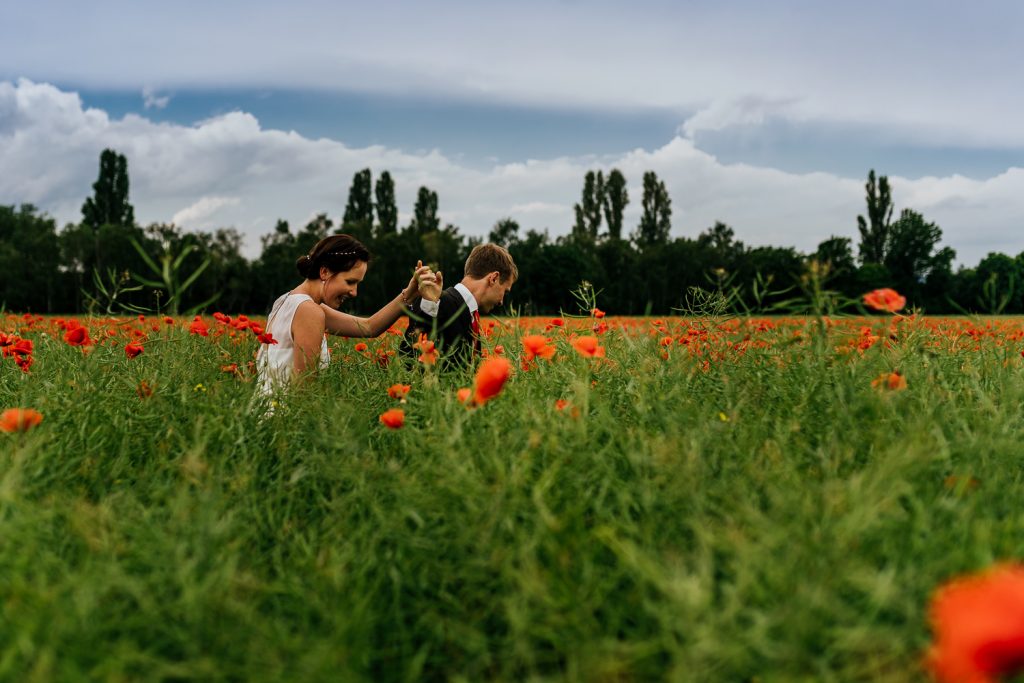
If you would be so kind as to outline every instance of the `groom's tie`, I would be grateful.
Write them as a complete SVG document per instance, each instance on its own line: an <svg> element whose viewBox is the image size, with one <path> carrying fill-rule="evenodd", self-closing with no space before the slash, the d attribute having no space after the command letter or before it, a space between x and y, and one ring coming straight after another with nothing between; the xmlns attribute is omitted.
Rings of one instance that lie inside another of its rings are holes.
<svg viewBox="0 0 1024 683"><path fill-rule="evenodd" d="M475 355L480 353L480 321L479 310L472 311L472 330L474 334L473 346Z"/></svg>

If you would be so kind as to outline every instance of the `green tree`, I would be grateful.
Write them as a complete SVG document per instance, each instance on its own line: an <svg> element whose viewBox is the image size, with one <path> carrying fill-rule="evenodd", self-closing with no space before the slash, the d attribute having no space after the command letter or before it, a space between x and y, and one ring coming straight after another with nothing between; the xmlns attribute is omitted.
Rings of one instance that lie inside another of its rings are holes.
<svg viewBox="0 0 1024 683"><path fill-rule="evenodd" d="M869 173L866 185L867 219L859 214L857 218L858 227L861 237L859 250L861 263L884 263L888 244L893 206L891 191L887 176L881 176L877 181L873 168Z"/></svg>
<svg viewBox="0 0 1024 683"><path fill-rule="evenodd" d="M602 270L593 250L580 248L580 243L570 236L545 245L535 252L535 261L530 264L529 283L520 270L520 282L512 291L516 302L532 301L531 311L554 313L561 311L569 313L578 313L578 303L572 293L583 280L599 284Z"/></svg>
<svg viewBox="0 0 1024 683"><path fill-rule="evenodd" d="M636 310L640 303L637 297L641 281L646 275L639 271L637 264L637 253L627 240L617 239L609 239L598 244L595 251L603 273L600 279L594 282L595 286L599 291L597 307L622 314Z"/></svg>
<svg viewBox="0 0 1024 683"><path fill-rule="evenodd" d="M97 278L109 284L111 280L123 282L127 280L131 272L142 272L147 266L132 244L132 240L146 246L147 251L156 251L159 245L151 245L142 228L136 225L103 224L96 230L83 223L66 225L59 235L59 240L63 269L68 279L67 284L72 293L73 303L70 310L81 311L86 299L100 300L104 298L95 285ZM120 297L118 303L147 308L153 304L148 293L139 292L135 294Z"/></svg>
<svg viewBox="0 0 1024 683"><path fill-rule="evenodd" d="M854 271L856 267L852 250L852 239L844 237L832 236L819 244L812 257L821 264L827 264L829 272L832 276L848 275Z"/></svg>
<svg viewBox="0 0 1024 683"><path fill-rule="evenodd" d="M549 244L549 238L546 232L528 230L525 236L510 246L509 250L519 269L519 280L510 292L510 297L521 314L526 315L535 315L551 310L546 305L549 294L538 287L537 273L542 262L541 254Z"/></svg>
<svg viewBox="0 0 1024 683"><path fill-rule="evenodd" d="M859 292L854 291L852 286L857 269L852 249L852 239L844 237L833 236L820 243L811 257L826 269L824 279L829 289L846 294L851 297L857 296Z"/></svg>
<svg viewBox="0 0 1024 683"><path fill-rule="evenodd" d="M639 225L633 236L634 241L642 249L667 243L671 225L671 200L664 182L658 180L657 176L652 170L644 173L643 184L642 213Z"/></svg>
<svg viewBox="0 0 1024 683"><path fill-rule="evenodd" d="M799 276L805 267L805 257L790 247L759 246L751 248L743 252L734 260L735 276L733 283L738 289L743 306L748 310L762 312L773 304L778 303L793 296L793 291L798 285ZM761 289L755 292L754 284L760 280Z"/></svg>
<svg viewBox="0 0 1024 683"><path fill-rule="evenodd" d="M23 204L17 209L13 206L0 206L0 307L22 311L29 311L39 313L52 312L68 306L70 302L64 298L65 290L61 283L59 242L54 219L38 214L36 208L29 204Z"/></svg>
<svg viewBox="0 0 1024 683"><path fill-rule="evenodd" d="M624 208L629 204L629 200L625 176L617 169L612 169L608 176L604 189L603 203L605 219L608 227L608 235L611 240L621 240Z"/></svg>
<svg viewBox="0 0 1024 683"><path fill-rule="evenodd" d="M604 179L603 174L600 170L596 174L592 171L588 171L585 176L581 199L581 202L574 206L576 221L572 233L574 237L592 241L597 240L602 218L602 208L604 204Z"/></svg>
<svg viewBox="0 0 1024 683"><path fill-rule="evenodd" d="M488 236L488 241L495 244L508 248L515 244L518 240L518 235L520 227L516 221L509 217L498 220L491 230Z"/></svg>
<svg viewBox="0 0 1024 683"><path fill-rule="evenodd" d="M172 224L155 224L146 229L150 239L148 245L130 237L130 243L142 259L148 269L147 277L136 271L132 271L132 278L140 284L151 289L155 293L157 310L165 310L171 315L182 313L190 315L203 309L221 296L221 291L216 291L206 300L189 306L186 302L186 294L208 268L211 262L210 255L202 253L196 234L183 234L178 227ZM149 254L153 244L157 245L159 253L154 257Z"/></svg>
<svg viewBox="0 0 1024 683"><path fill-rule="evenodd" d="M429 263L435 270L440 270L449 286L462 279L460 274L458 279L451 279L457 273L461 273L465 261L463 246L463 239L455 225L447 224L444 229L434 230L420 235L421 253L425 263ZM407 273L414 266L416 262L409 262L402 270Z"/></svg>
<svg viewBox="0 0 1024 683"><path fill-rule="evenodd" d="M922 215L910 209L903 209L900 218L889 225L883 264L893 278L892 286L905 295L914 304L922 305L923 285L933 274L938 277L949 271L955 252L948 248L936 251L942 232L937 224L925 221Z"/></svg>
<svg viewBox="0 0 1024 683"><path fill-rule="evenodd" d="M384 171L378 179L375 187L376 209L378 224L377 237L389 234L397 233L398 211L395 193L395 186L392 177L388 171Z"/></svg>
<svg viewBox="0 0 1024 683"><path fill-rule="evenodd" d="M414 215L408 229L415 234L421 235L438 230L440 226L440 220L438 216L438 194L425 187L419 187L417 198L414 208Z"/></svg>
<svg viewBox="0 0 1024 683"><path fill-rule="evenodd" d="M92 256L85 259L87 266L84 274L87 279L94 270L100 272L120 266L107 248L110 235L103 236L102 232L122 233L126 228L132 233L134 228L134 210L129 201L129 177L126 157L111 149L106 149L100 154L98 178L92 186L94 194L85 201L82 207L82 224L92 232ZM121 246L129 246L127 241ZM107 228L112 225L113 231Z"/></svg>
<svg viewBox="0 0 1024 683"><path fill-rule="evenodd" d="M321 240L327 237L330 233L333 227L333 222L328 217L326 213L319 213L307 223L305 227L296 235L294 244L296 251L293 258L296 259L303 253L308 253ZM365 225L360 222L360 226Z"/></svg>
<svg viewBox="0 0 1024 683"><path fill-rule="evenodd" d="M134 210L129 201L129 178L126 158L112 149L106 149L101 153L98 179L93 185L94 196L86 199L82 207L83 223L96 231L103 225L134 225Z"/></svg>
<svg viewBox="0 0 1024 683"><path fill-rule="evenodd" d="M198 248L198 254L206 255L210 260L210 265L189 291L185 301L185 308L190 307L219 293L216 306L224 312L243 312L257 310L248 306L253 284L251 265L241 253L243 237L237 230L221 228L212 233L198 232L194 235Z"/></svg>
<svg viewBox="0 0 1024 683"><path fill-rule="evenodd" d="M368 239L372 234L374 213L372 175L371 170L367 168L354 174L349 192L348 199L341 225L343 231L362 240Z"/></svg>
<svg viewBox="0 0 1024 683"><path fill-rule="evenodd" d="M735 239L735 232L730 226L720 221L716 221L714 225L701 233L697 239L697 245L705 251L706 266L710 268L723 268L729 271L736 270L745 252L745 247L743 243Z"/></svg>
<svg viewBox="0 0 1024 683"><path fill-rule="evenodd" d="M254 310L268 310L275 299L283 293L293 288L300 278L296 268L296 261L304 252L296 246L295 234L291 233L289 223L279 219L272 232L261 237L261 254L252 267L255 282L258 283L251 299Z"/></svg>
<svg viewBox="0 0 1024 683"><path fill-rule="evenodd" d="M661 244L652 244L640 251L636 259L639 276L635 294L636 307L628 312L637 314L667 313L670 309L684 307L688 287L694 286L709 287L705 275L708 260L705 248L698 244L697 240L680 238Z"/></svg>
<svg viewBox="0 0 1024 683"><path fill-rule="evenodd" d="M977 288L972 297L983 311L990 313L1018 313L1021 309L1021 273L1019 261L1005 254L999 253L990 253L981 260L975 270Z"/></svg>

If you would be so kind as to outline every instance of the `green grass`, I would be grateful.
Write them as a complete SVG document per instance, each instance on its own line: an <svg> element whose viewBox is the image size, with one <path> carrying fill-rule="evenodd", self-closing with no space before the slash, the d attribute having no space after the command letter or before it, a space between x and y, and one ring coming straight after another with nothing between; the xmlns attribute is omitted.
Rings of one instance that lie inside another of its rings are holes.
<svg viewBox="0 0 1024 683"><path fill-rule="evenodd" d="M386 370L350 351L311 385L297 390L266 420L250 406L254 385L220 372L222 363L247 361L255 348L170 332L130 362L118 346L98 348L87 356L55 339L36 335L36 363L26 376L5 358L0 365L0 407L35 407L46 420L27 435L0 435L0 680L19 681L482 681L925 681L921 660L929 641L927 606L933 588L954 575L1024 555L1023 385L1017 352L984 339L980 351L929 348L929 331L915 327L892 348L837 356L829 343L794 343L789 328L763 335L773 346L717 359L706 373L678 347L662 362L656 337L609 332L603 339L610 362L594 364L561 340L555 361L515 375L497 399L469 411L453 395L471 377L414 372L394 362ZM380 413L399 404L385 393L394 382L411 383L404 429L390 432L376 421ZM898 367L910 383L902 393L871 389L872 378ZM581 410L578 420L552 406L559 397ZM148 400L135 395L141 379L156 387Z"/></svg>

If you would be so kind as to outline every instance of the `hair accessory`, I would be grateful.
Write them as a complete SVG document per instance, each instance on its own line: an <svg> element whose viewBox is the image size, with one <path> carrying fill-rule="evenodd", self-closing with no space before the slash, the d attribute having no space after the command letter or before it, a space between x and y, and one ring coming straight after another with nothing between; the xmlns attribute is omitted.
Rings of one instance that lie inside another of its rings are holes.
<svg viewBox="0 0 1024 683"><path fill-rule="evenodd" d="M355 251L338 251L334 252L330 252L324 255L326 256L353 256L358 253Z"/></svg>

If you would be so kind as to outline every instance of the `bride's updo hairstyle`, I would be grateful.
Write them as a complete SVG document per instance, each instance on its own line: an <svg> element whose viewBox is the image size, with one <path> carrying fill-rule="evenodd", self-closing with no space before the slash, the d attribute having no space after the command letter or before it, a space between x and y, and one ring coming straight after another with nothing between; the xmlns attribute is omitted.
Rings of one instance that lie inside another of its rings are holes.
<svg viewBox="0 0 1024 683"><path fill-rule="evenodd" d="M367 248L352 236L345 234L328 236L316 244L310 252L298 258L296 265L299 272L305 279L320 279L320 267L326 267L333 273L345 272L351 269L359 262L369 262L370 254Z"/></svg>

